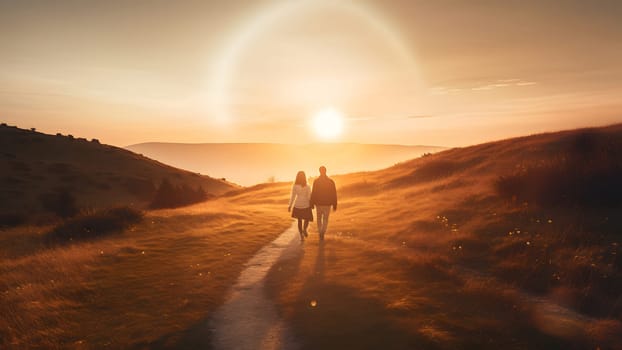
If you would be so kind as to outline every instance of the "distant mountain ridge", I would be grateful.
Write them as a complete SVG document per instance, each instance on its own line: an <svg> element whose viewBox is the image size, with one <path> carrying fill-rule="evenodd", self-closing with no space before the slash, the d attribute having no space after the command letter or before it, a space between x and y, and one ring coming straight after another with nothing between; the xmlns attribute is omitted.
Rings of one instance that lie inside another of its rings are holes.
<svg viewBox="0 0 622 350"><path fill-rule="evenodd" d="M198 144L149 142L126 146L130 150L178 167L226 179L245 186L264 182L292 180L298 170L306 171L308 176L316 176L319 165L325 165L331 174L341 174L353 172L377 170L388 167L400 162L416 158L426 153L433 153L446 149L438 146L418 146L342 143L292 144L260 143L206 143Z"/></svg>
<svg viewBox="0 0 622 350"><path fill-rule="evenodd" d="M96 139L88 140L67 135L51 135L1 124L0 129L0 214L5 214L10 212L35 214L45 211L41 198L64 190L74 196L79 207L96 209L110 206L127 205L143 207L152 199L156 188L165 179L176 185L183 185L194 189L200 187L211 194L218 195L237 187L227 182L173 167L134 153L122 148L101 144Z"/></svg>

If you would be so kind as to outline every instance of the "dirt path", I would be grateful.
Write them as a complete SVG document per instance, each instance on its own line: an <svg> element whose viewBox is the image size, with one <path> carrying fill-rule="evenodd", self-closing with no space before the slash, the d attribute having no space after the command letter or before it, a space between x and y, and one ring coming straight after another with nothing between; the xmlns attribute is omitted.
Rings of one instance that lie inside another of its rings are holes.
<svg viewBox="0 0 622 350"><path fill-rule="evenodd" d="M264 247L246 263L246 267L231 290L228 299L215 313L209 322L209 327L213 333L213 349L259 349L263 350L278 349L298 349L299 347L286 324L280 318L273 303L266 295L264 286L266 276L270 268L280 259L290 257L301 252L301 246L296 226L294 224L271 243Z"/></svg>

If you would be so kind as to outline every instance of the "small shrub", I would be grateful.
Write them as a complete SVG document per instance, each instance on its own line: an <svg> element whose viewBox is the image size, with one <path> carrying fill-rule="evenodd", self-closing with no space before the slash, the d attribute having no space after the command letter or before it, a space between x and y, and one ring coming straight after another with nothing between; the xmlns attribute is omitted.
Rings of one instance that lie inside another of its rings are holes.
<svg viewBox="0 0 622 350"><path fill-rule="evenodd" d="M155 186L150 179L146 179L134 177L128 177L123 180L123 186L127 192L135 196L140 199L145 200L149 200L153 197L156 190Z"/></svg>
<svg viewBox="0 0 622 350"><path fill-rule="evenodd" d="M26 221L26 216L22 214L12 213L3 213L5 214L0 214L0 227L13 227L21 225L25 223Z"/></svg>
<svg viewBox="0 0 622 350"><path fill-rule="evenodd" d="M121 232L130 226L141 221L143 217L143 213L135 209L127 207L118 207L97 212L90 214L81 215L66 221L47 233L46 240L49 243L68 243L74 241L80 241L99 238Z"/></svg>
<svg viewBox="0 0 622 350"><path fill-rule="evenodd" d="M69 190L64 189L57 192L41 195L39 198L43 208L55 214L61 218L69 218L74 216L78 213L78 209L75 198Z"/></svg>
<svg viewBox="0 0 622 350"><path fill-rule="evenodd" d="M166 179L165 179L158 188L153 199L150 204L149 207L153 209L174 208L192 204L204 201L210 197L206 191L200 186L194 189L187 185L176 186Z"/></svg>

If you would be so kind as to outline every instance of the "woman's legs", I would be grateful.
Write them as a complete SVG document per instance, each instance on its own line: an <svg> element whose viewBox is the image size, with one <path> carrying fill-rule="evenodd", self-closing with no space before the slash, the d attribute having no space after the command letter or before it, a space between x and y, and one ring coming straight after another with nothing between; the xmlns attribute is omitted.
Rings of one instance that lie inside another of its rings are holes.
<svg viewBox="0 0 622 350"><path fill-rule="evenodd" d="M305 239L305 233L304 233L308 224L308 222L303 229L302 224L303 219L298 219L298 232L300 235L300 239L303 240Z"/></svg>
<svg viewBox="0 0 622 350"><path fill-rule="evenodd" d="M301 239L304 239L304 237L308 237L308 233L307 230L310 223L311 222L307 219L303 219L299 218L297 219L298 229L301 236Z"/></svg>

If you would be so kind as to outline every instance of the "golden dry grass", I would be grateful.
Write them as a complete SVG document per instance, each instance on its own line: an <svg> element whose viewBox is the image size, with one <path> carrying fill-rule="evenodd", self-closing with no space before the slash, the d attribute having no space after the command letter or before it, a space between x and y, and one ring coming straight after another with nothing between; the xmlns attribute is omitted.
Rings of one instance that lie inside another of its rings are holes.
<svg viewBox="0 0 622 350"><path fill-rule="evenodd" d="M306 349L505 348L622 348L621 276L618 243L619 233L607 231L621 226L615 208L580 211L536 205L499 197L494 185L499 176L511 174L527 165L553 157L566 147L574 132L533 136L448 151L402 163L386 170L335 177L340 195L339 211L332 214L326 243L318 244L314 226L299 256L275 264L268 276L267 287L279 310ZM23 228L2 233L0 249L0 334L4 347L115 348L209 347L209 334L204 321L220 302L250 256L291 224L285 210L290 184L265 184L237 191L219 199L183 209L149 212L144 222L119 236L51 250L41 246L39 238L45 228ZM602 130L622 140L621 126ZM607 216L606 226L591 223Z"/></svg>
<svg viewBox="0 0 622 350"><path fill-rule="evenodd" d="M580 224L589 218L610 215L614 212L578 213L566 208L536 207L528 203L508 202L496 194L494 184L499 175L510 174L525 164L554 156L574 134L568 132L530 137L452 150L410 161L382 171L336 177L340 199L339 210L332 215L326 242L319 245L313 229L300 257L281 263L270 271L268 286L286 320L291 323L306 349L379 348L405 349L410 348L448 349L463 348L622 348L622 338L616 332L622 329L619 280L622 274L615 260L618 236L605 232L594 233ZM612 135L620 135L621 127L603 129Z"/></svg>
<svg viewBox="0 0 622 350"><path fill-rule="evenodd" d="M257 250L280 234L290 223L283 204L244 204L238 196L216 200L181 209L148 212L143 222L117 236L64 247L48 248L39 240L48 227L28 227L2 232L0 248L0 347L10 349L33 348L84 348L88 349L146 347L152 348L181 346L190 348L209 344L209 334L204 321L222 300L229 286L233 284L244 264ZM263 190L253 195L263 196Z"/></svg>

